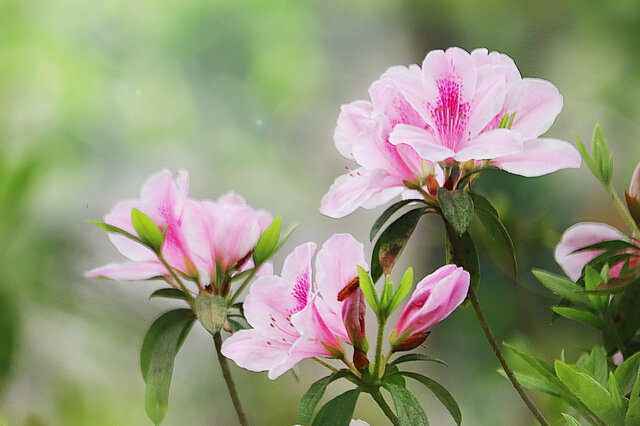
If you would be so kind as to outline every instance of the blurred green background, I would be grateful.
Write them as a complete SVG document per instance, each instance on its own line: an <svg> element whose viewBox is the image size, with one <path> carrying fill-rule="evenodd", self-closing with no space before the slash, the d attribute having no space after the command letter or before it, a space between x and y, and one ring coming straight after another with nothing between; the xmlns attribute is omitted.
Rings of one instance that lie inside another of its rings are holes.
<svg viewBox="0 0 640 426"><path fill-rule="evenodd" d="M146 327L173 303L146 299L159 283L124 283L83 279L83 270L122 259L103 233L85 221L100 218L120 199L136 197L144 178L162 168L190 170L192 196L212 199L232 189L244 195L250 204L283 216L285 225L300 221L299 229L275 260L276 270L293 246L309 240L321 242L335 232L350 232L364 242L371 224L382 210L360 210L339 222L318 214L319 200L347 163L333 147L332 134L341 104L367 97L367 86L391 65L420 63L430 49L456 46L497 50L513 56L523 75L551 80L564 95L565 108L548 135L573 141L573 130L588 140L596 122L600 121L614 153L616 186L622 192L640 155L640 55L640 3L635 0L538 1L515 0L281 1L198 0L172 1L78 0L0 1L0 425L150 425L143 410L144 388L137 356ZM550 360L566 347L569 359L600 340L589 331L562 320L550 326L550 307L555 300L529 273L532 266L558 271L551 252L565 228L579 220L604 221L625 229L597 183L584 167L530 180L502 173L486 173L478 186L498 207L516 243L522 273L517 287L484 249L481 300L498 339L527 345ZM441 380L460 402L466 425L530 425L532 419L506 380L502 378L470 310L460 310L434 329L427 343L429 352L448 361L451 367L424 366L424 373ZM166 425L231 425L235 419L207 332L197 325L177 358ZM240 393L254 425L288 425L298 423L296 401L322 373L312 362L302 362L299 383L289 373L276 381L234 367ZM413 265L420 277L443 263L442 230L436 220L424 219L397 269ZM416 385L415 389L434 425L454 424L437 400ZM378 408L364 395L354 415L374 425L386 424ZM535 395L552 420L558 420L558 402ZM344 385L336 385L328 393L335 396Z"/></svg>

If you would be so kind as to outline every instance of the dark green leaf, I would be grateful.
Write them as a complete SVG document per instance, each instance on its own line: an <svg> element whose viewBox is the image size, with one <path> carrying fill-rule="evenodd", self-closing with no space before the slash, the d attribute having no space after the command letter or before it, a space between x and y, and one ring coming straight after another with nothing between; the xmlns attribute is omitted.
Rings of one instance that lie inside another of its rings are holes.
<svg viewBox="0 0 640 426"><path fill-rule="evenodd" d="M0 292L0 385L2 385L10 370L13 362L16 351L18 332L19 317L18 306L14 298L10 297L8 290L4 289Z"/></svg>
<svg viewBox="0 0 640 426"><path fill-rule="evenodd" d="M417 353L410 353L412 354L407 354L399 357L392 361L389 365L396 365L402 363L416 361L425 361L438 363L443 365L448 366L445 362L437 358L433 357L429 355Z"/></svg>
<svg viewBox="0 0 640 426"><path fill-rule="evenodd" d="M480 280L480 269L477 251L471 235L467 232L459 237L445 224L447 231L447 263L453 263L464 268L470 275L470 284L473 289L477 290ZM468 299L466 300L462 306L468 305Z"/></svg>
<svg viewBox="0 0 640 426"><path fill-rule="evenodd" d="M396 261L402 252L412 234L415 229L420 218L425 212L425 208L417 208L406 213L396 220L384 230L378 239L375 245L372 253L371 268L371 274L374 283L384 274L389 275Z"/></svg>
<svg viewBox="0 0 640 426"><path fill-rule="evenodd" d="M406 388L406 382L404 378L399 373L399 368L395 365L390 364L386 366L384 374L382 381L383 384L392 384L401 387Z"/></svg>
<svg viewBox="0 0 640 426"><path fill-rule="evenodd" d="M113 233L120 234L124 236L141 244L145 244L138 237L128 232L117 227L103 222L95 221L89 221L89 223L109 233Z"/></svg>
<svg viewBox="0 0 640 426"><path fill-rule="evenodd" d="M419 202L424 203L424 200L408 199L406 200L402 200L392 205L385 210L378 218L374 223L371 229L370 234L370 241L373 241L374 237L382 227L390 218L393 214L403 207L411 203ZM433 208L433 212L437 212L435 208Z"/></svg>
<svg viewBox="0 0 640 426"><path fill-rule="evenodd" d="M594 328L601 330L604 326L604 324L600 318L590 312L570 307L555 306L551 309L558 314L564 317L578 321L586 324Z"/></svg>
<svg viewBox="0 0 640 426"><path fill-rule="evenodd" d="M308 422L311 420L314 410L324 394L327 387L330 383L340 378L348 376L350 374L348 370L340 370L338 371L315 382L314 382L300 400L298 406L298 415L303 422Z"/></svg>
<svg viewBox="0 0 640 426"><path fill-rule="evenodd" d="M469 194L462 190L450 191L444 188L438 188L438 197L443 215L453 228L458 236L462 236L467 231L474 213L474 204L473 200Z"/></svg>
<svg viewBox="0 0 640 426"><path fill-rule="evenodd" d="M618 366L615 371L615 377L618 384L623 395L628 395L632 389L637 376L638 370L640 367L640 352L638 352L623 361L623 363Z"/></svg>
<svg viewBox="0 0 640 426"><path fill-rule="evenodd" d="M256 266L260 265L270 257L273 255L276 246L280 237L281 223L281 218L277 217L263 233L257 243L252 256Z"/></svg>
<svg viewBox="0 0 640 426"><path fill-rule="evenodd" d="M149 217L139 210L133 207L132 212L132 223L140 239L146 245L157 253L159 253L161 249L163 240L163 233L160 229Z"/></svg>
<svg viewBox="0 0 640 426"><path fill-rule="evenodd" d="M517 281L518 269L514 245L509 233L501 221L497 211L486 198L479 194L475 193L469 193L473 200L475 213L491 237L496 241L501 241L505 251L511 260L514 276Z"/></svg>
<svg viewBox="0 0 640 426"><path fill-rule="evenodd" d="M230 318L227 318L227 322L233 331L234 332L236 332L245 329L246 327L242 324L241 323Z"/></svg>
<svg viewBox="0 0 640 426"><path fill-rule="evenodd" d="M183 291L173 288L162 288L155 291L150 295L149 299L156 297L160 297L174 299L187 300L187 298Z"/></svg>
<svg viewBox="0 0 640 426"><path fill-rule="evenodd" d="M346 392L336 397L323 406L313 420L312 426L348 426L351 421L360 390L354 389Z"/></svg>
<svg viewBox="0 0 640 426"><path fill-rule="evenodd" d="M224 297L217 295L213 295L206 292L201 292L195 300L194 309L197 317L207 331L209 331L212 335L220 331L225 321L228 309Z"/></svg>
<svg viewBox="0 0 640 426"><path fill-rule="evenodd" d="M584 289L571 281L561 276L544 271L543 270L533 269L532 272L537 279L546 287L550 290L564 297L573 303L580 304L586 307L591 307L591 303L585 294L578 293Z"/></svg>
<svg viewBox="0 0 640 426"><path fill-rule="evenodd" d="M173 369L174 359L191 328L195 318L192 311L188 309L179 309L163 313L150 327L144 339L141 351L141 368L143 377L146 383L145 402L145 409L150 419L156 424L161 423L165 416L168 405L168 397Z"/></svg>
<svg viewBox="0 0 640 426"><path fill-rule="evenodd" d="M405 388L389 383L382 386L391 394L400 424L409 426L428 426L428 419L419 402L412 393Z"/></svg>
<svg viewBox="0 0 640 426"><path fill-rule="evenodd" d="M495 166L481 166L472 169L466 172L464 176L458 181L457 188L462 189L471 178L483 172L491 170L501 170Z"/></svg>
<svg viewBox="0 0 640 426"><path fill-rule="evenodd" d="M629 249L638 250L640 248L627 241L621 240L609 240L607 241L603 241L580 248L573 251L572 254L581 252L585 251L596 250L602 250L618 252L619 251Z"/></svg>
<svg viewBox="0 0 640 426"><path fill-rule="evenodd" d="M400 372L403 376L408 377L420 382L430 390L436 396L449 412L459 426L462 421L462 415L455 399L444 387L434 380L423 375L413 372L402 371Z"/></svg>

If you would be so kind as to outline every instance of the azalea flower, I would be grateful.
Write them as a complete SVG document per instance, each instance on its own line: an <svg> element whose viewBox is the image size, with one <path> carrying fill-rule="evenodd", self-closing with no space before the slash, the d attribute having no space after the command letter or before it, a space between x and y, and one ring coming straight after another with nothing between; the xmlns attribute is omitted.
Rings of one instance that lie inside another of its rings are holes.
<svg viewBox="0 0 640 426"><path fill-rule="evenodd" d="M412 349L420 345L429 336L427 330L433 325L443 320L463 302L469 289L470 277L469 273L462 268L455 265L451 264L442 267L426 277L416 285L416 288L394 327L390 337L391 344L395 351Z"/></svg>
<svg viewBox="0 0 640 426"><path fill-rule="evenodd" d="M450 166L459 163L481 164L485 161L512 173L528 176L538 176L568 167L579 167L581 161L578 151L565 141L537 138L549 128L562 108L562 97L552 84L543 80L522 78L512 60L507 56L481 49L469 53L456 47L429 52L422 65L398 66L389 69L369 89L370 101L357 101L343 106L334 135L336 147L340 153L360 166L337 179L322 200L320 211L326 215L337 218L347 215L359 207L374 208L403 193L407 195L405 181L422 186L436 175L439 186L443 184L439 164ZM511 125L503 129L499 125L506 115Z"/></svg>
<svg viewBox="0 0 640 426"><path fill-rule="evenodd" d="M244 303L245 316L252 329L238 331L226 340L222 347L222 353L241 367L254 371L268 371L269 379L275 379L304 359L316 356L334 356L342 352L341 340L349 341L349 336L342 318L344 301L338 301L338 293L358 276L357 265L366 266L363 245L348 234L336 234L327 240L319 251L316 260L316 280L312 275L311 261L317 246L311 242L298 246L285 260L281 276L272 275L260 277L254 282Z"/></svg>
<svg viewBox="0 0 640 426"><path fill-rule="evenodd" d="M137 236L132 220L132 210L136 208L146 215L161 229L167 227L166 237L162 248L162 255L170 266L189 276L192 258L183 229L183 218L188 197L188 175L186 171L180 171L176 180L167 169L153 175L143 184L139 199L122 201L116 204L112 211L104 217L104 222L117 227ZM109 237L120 253L132 261L121 264L112 263L86 272L84 277L102 277L117 280L140 280L169 275L169 273L151 249L122 235L110 233Z"/></svg>

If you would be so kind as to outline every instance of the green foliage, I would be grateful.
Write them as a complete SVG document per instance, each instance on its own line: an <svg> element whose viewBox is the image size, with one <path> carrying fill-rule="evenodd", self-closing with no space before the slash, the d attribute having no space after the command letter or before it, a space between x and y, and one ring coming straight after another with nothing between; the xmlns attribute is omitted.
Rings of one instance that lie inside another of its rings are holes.
<svg viewBox="0 0 640 426"><path fill-rule="evenodd" d="M454 263L459 266L463 266L466 271L470 273L470 286L476 291L480 281L480 268L477 250L474 242L469 232L465 232L460 238L455 233L447 232L447 263ZM464 302L463 306L468 305L468 300Z"/></svg>
<svg viewBox="0 0 640 426"><path fill-rule="evenodd" d="M418 353L409 353L411 354L406 354L399 357L392 361L389 365L396 365L402 363L416 361L422 361L433 362L438 363L442 365L447 366L445 362L437 358L433 357L429 355Z"/></svg>
<svg viewBox="0 0 640 426"><path fill-rule="evenodd" d="M373 240L375 236L386 222L390 219L392 215L403 207L411 203L424 203L424 200L410 199L402 200L393 204L386 209L376 220L373 225L370 232L370 241L374 241ZM436 212L435 208L431 207L430 210Z"/></svg>
<svg viewBox="0 0 640 426"><path fill-rule="evenodd" d="M394 312L410 291L413 285L413 270L410 266L404 273L400 283L390 302L388 311L388 315Z"/></svg>
<svg viewBox="0 0 640 426"><path fill-rule="evenodd" d="M357 400L360 393L360 389L354 389L345 392L331 400L320 409L313 421L312 426L348 426L351 421Z"/></svg>
<svg viewBox="0 0 640 426"><path fill-rule="evenodd" d="M156 290L150 295L149 299L159 297L163 298L176 299L187 301L188 300L186 296L183 291L173 288L163 288Z"/></svg>
<svg viewBox="0 0 640 426"><path fill-rule="evenodd" d="M155 252L160 254L164 238L164 232L160 231L160 229L149 217L139 210L133 207L131 217L132 223L141 241Z"/></svg>
<svg viewBox="0 0 640 426"><path fill-rule="evenodd" d="M18 326L19 322L18 311L15 300L9 297L8 293L4 292L0 292L0 389L10 371L14 359L17 346Z"/></svg>
<svg viewBox="0 0 640 426"><path fill-rule="evenodd" d="M364 296L372 310L377 314L379 313L379 308L380 302L375 288L372 280L368 273L363 268L358 265L359 279L359 286L362 291Z"/></svg>
<svg viewBox="0 0 640 426"><path fill-rule="evenodd" d="M219 332L226 320L228 307L224 297L217 295L213 295L206 292L202 292L196 297L193 308L197 318L207 331L213 335Z"/></svg>
<svg viewBox="0 0 640 426"><path fill-rule="evenodd" d="M460 190L450 191L444 188L438 188L438 199L443 215L459 237L463 235L467 231L474 213L474 202L472 198L466 191Z"/></svg>
<svg viewBox="0 0 640 426"><path fill-rule="evenodd" d="M278 243L280 237L281 223L281 218L277 217L263 233L257 243L253 252L253 259L256 267L260 265L265 261L272 256Z"/></svg>
<svg viewBox="0 0 640 426"><path fill-rule="evenodd" d="M411 378L419 382L425 386L436 396L449 412L457 424L460 425L462 421L462 414L456 401L453 397L444 387L434 380L423 375L417 373L404 371L399 373L402 375Z"/></svg>
<svg viewBox="0 0 640 426"><path fill-rule="evenodd" d="M146 384L145 401L145 411L154 424L160 424L165 417L168 406L168 397L175 356L181 347L192 326L195 319L192 311L188 309L180 309L167 312L154 321L145 336L141 349L140 358L142 374Z"/></svg>
<svg viewBox="0 0 640 426"><path fill-rule="evenodd" d="M328 376L324 377L313 383L300 400L298 406L298 415L303 422L309 422L317 405L320 401L324 394L328 385L337 379L352 375L348 370L339 370Z"/></svg>
<svg viewBox="0 0 640 426"><path fill-rule="evenodd" d="M391 395L396 409L398 418L401 425L422 426L428 426L428 420L426 415L420 404L413 394L403 387L398 386L394 384L388 383L383 386Z"/></svg>
<svg viewBox="0 0 640 426"><path fill-rule="evenodd" d="M103 222L95 221L90 221L88 222L104 231L110 233L114 233L122 235L128 238L141 244L144 244L142 240L136 236L122 229L112 225Z"/></svg>
<svg viewBox="0 0 640 426"><path fill-rule="evenodd" d="M591 154L587 153L585 146L576 134L576 140L579 152L587 165L596 178L598 178L606 188L610 188L613 171L613 158L601 128L600 125L596 125L592 139Z"/></svg>

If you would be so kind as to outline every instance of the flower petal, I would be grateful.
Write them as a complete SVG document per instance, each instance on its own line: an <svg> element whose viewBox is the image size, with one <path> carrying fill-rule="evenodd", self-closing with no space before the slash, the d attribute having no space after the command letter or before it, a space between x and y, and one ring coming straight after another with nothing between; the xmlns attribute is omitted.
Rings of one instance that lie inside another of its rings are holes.
<svg viewBox="0 0 640 426"><path fill-rule="evenodd" d="M522 139L519 133L506 129L497 129L485 132L470 140L466 141L463 148L458 150L453 157L456 161L463 162L470 160L475 160L490 159L506 155L518 153L522 151Z"/></svg>
<svg viewBox="0 0 640 426"><path fill-rule="evenodd" d="M570 143L556 139L537 139L523 142L523 152L494 159L494 164L502 169L511 173L529 177L541 176L565 168L576 168L580 167L581 159L579 152Z"/></svg>
<svg viewBox="0 0 640 426"><path fill-rule="evenodd" d="M167 270L159 261L150 261L148 262L132 262L120 264L113 263L85 272L84 276L87 278L106 278L114 280L144 280L169 274Z"/></svg>
<svg viewBox="0 0 640 426"><path fill-rule="evenodd" d="M454 155L454 151L444 146L427 131L417 127L403 124L399 124L394 128L389 137L389 142L395 145L405 144L413 148L418 155L423 159L435 162L442 161Z"/></svg>
<svg viewBox="0 0 640 426"><path fill-rule="evenodd" d="M335 145L339 152L346 158L353 159L352 148L357 136L366 129L370 128L375 125L371 116L373 108L370 102L364 101L356 101L349 104L342 105L336 128L334 134Z"/></svg>
<svg viewBox="0 0 640 426"><path fill-rule="evenodd" d="M272 369L281 364L287 357L291 345L283 344L273 339L263 336L256 330L240 330L225 340L222 346L221 351L224 356L232 360L239 366L248 370L258 372Z"/></svg>
<svg viewBox="0 0 640 426"><path fill-rule="evenodd" d="M520 132L525 140L534 139L545 133L551 126L562 109L563 105L563 98L556 87L551 83L545 80L533 78L526 78L513 85L508 94L505 108L508 113L515 113L515 117L511 129Z"/></svg>

